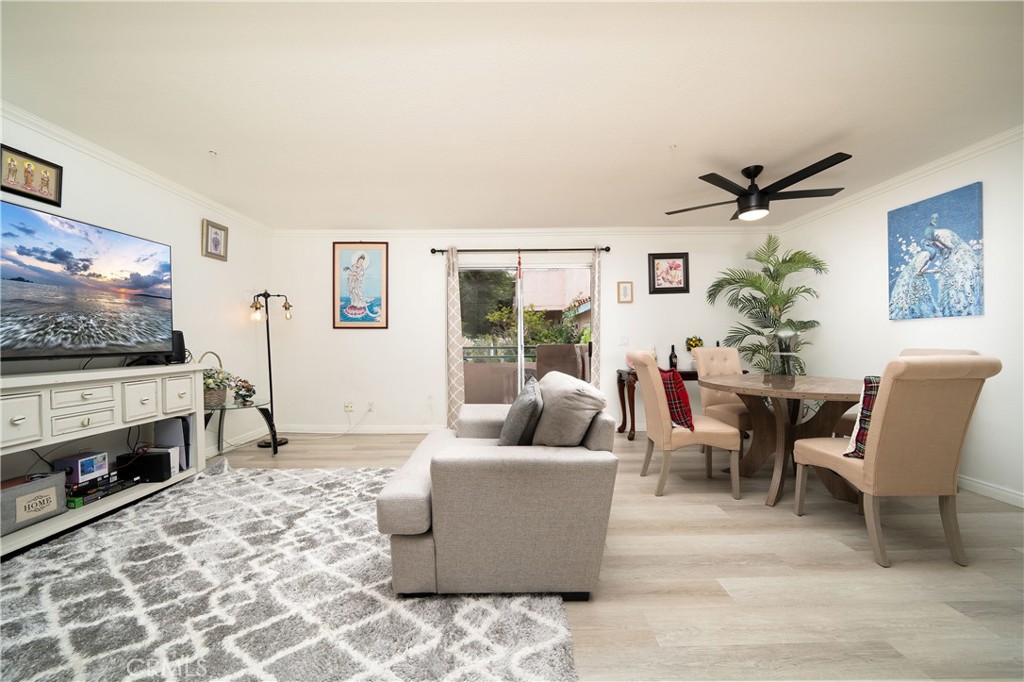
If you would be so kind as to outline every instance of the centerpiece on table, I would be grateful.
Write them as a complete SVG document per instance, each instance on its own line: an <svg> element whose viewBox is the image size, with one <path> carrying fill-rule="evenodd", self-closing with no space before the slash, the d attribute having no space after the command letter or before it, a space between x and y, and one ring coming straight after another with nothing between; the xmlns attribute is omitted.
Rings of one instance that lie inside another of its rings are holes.
<svg viewBox="0 0 1024 682"><path fill-rule="evenodd" d="M235 381L236 377L222 368L211 368L203 370L204 399L204 405L207 409L222 406L225 402L228 387Z"/></svg>
<svg viewBox="0 0 1024 682"><path fill-rule="evenodd" d="M236 401L244 405L252 405L252 399L256 392L255 386L250 383L247 379L236 377L231 385L234 395Z"/></svg>

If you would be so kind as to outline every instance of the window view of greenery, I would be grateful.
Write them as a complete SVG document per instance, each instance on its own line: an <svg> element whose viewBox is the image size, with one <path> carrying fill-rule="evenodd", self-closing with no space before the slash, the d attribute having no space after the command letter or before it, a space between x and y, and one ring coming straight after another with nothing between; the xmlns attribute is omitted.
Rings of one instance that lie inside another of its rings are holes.
<svg viewBox="0 0 1024 682"><path fill-rule="evenodd" d="M515 272L503 270L462 270L460 274L460 288L463 334L467 341L464 357L473 362L515 362L518 326L515 296ZM523 310L525 361L535 361L537 345L553 343L587 343L590 339L590 326L582 309L589 311L589 296L580 291L564 308L557 310L538 309L534 304L528 304Z"/></svg>

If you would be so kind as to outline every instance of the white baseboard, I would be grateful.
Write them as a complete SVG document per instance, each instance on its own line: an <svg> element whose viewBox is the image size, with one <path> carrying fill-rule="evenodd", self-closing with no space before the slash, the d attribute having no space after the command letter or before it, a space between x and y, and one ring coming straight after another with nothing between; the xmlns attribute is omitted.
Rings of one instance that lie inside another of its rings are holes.
<svg viewBox="0 0 1024 682"><path fill-rule="evenodd" d="M360 434L425 434L446 427L442 425L429 425L425 424L415 425L356 425L351 427L347 425L312 425L291 424L278 427L278 431L283 433L310 434L343 434L347 433Z"/></svg>
<svg viewBox="0 0 1024 682"><path fill-rule="evenodd" d="M269 433L266 427L261 425L261 427L242 434L238 434L234 435L230 438L225 438L224 446L224 454L249 443L255 440L269 439ZM217 448L217 438L214 430L206 432L205 447L205 455L207 459L223 453L218 453Z"/></svg>
<svg viewBox="0 0 1024 682"><path fill-rule="evenodd" d="M982 481L960 475L958 479L959 486L964 489L1020 508L1024 508L1024 494L1020 491L998 486Z"/></svg>

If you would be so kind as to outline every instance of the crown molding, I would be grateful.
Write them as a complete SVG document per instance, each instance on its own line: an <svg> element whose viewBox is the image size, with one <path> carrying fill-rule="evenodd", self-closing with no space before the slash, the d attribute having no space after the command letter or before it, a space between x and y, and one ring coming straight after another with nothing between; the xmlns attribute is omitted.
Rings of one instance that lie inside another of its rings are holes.
<svg viewBox="0 0 1024 682"><path fill-rule="evenodd" d="M778 234L783 234L837 212L845 210L853 206L950 168L1008 145L1020 142L1024 136L1024 126L1017 126L1008 130L900 175L883 182L834 204L811 213L784 225L774 231Z"/></svg>
<svg viewBox="0 0 1024 682"><path fill-rule="evenodd" d="M273 235L274 231L249 217L220 204L201 194L172 181L103 147L62 128L4 100L0 100L0 107L3 119L19 125L133 176L212 212L231 222L243 224L267 235Z"/></svg>

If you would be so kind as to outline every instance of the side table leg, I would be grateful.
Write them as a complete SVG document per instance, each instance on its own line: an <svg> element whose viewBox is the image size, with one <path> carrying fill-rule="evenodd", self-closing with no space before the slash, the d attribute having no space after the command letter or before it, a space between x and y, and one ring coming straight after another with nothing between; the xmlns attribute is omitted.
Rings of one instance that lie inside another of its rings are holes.
<svg viewBox="0 0 1024 682"><path fill-rule="evenodd" d="M635 406L636 376L630 376L627 380L627 395L629 415L630 425L630 429L627 435L628 441L634 441L636 429Z"/></svg>
<svg viewBox="0 0 1024 682"><path fill-rule="evenodd" d="M218 432L218 454L222 455L224 451L223 447L225 415L227 411L226 409L219 409Z"/></svg>
<svg viewBox="0 0 1024 682"><path fill-rule="evenodd" d="M621 373L617 373L617 387L620 406L620 410L622 414L622 423L617 429L617 433L622 433L625 431L627 424L627 418L625 396L625 379Z"/></svg>
<svg viewBox="0 0 1024 682"><path fill-rule="evenodd" d="M272 413L265 407L258 407L257 409L264 419L268 427L270 436L269 443L272 449L272 456L278 455L278 446L287 443L287 439L279 439L277 435Z"/></svg>

